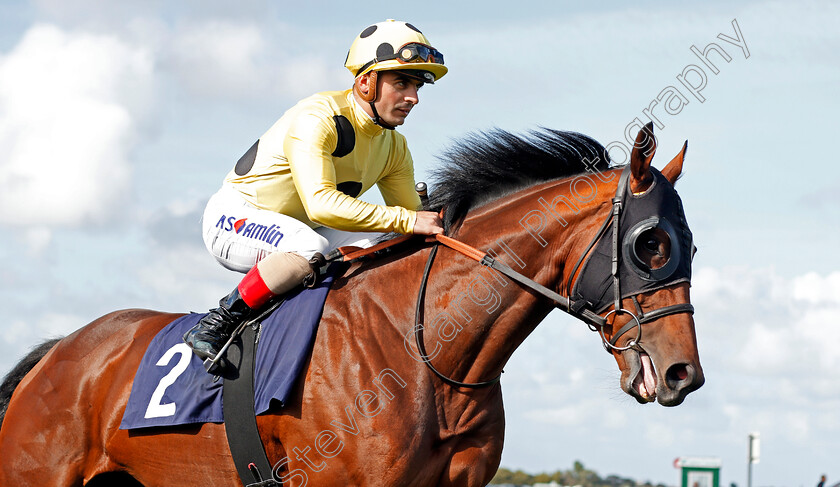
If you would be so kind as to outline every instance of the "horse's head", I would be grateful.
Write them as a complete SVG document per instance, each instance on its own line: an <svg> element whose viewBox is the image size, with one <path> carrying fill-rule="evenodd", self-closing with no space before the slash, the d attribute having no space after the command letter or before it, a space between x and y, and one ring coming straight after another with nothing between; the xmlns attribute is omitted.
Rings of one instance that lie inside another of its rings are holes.
<svg viewBox="0 0 840 487"><path fill-rule="evenodd" d="M656 146L651 123L638 134L629 166L611 171L604 147L582 134L552 131L538 133L530 140L499 131L490 138L477 137L448 154L452 164L438 173L432 208L445 211L447 226L454 235L501 257L490 259L479 250L464 253L531 289L530 294L508 286L510 303L519 298L521 306L511 305L492 317L494 340L475 332L474 350L503 359L492 367L499 367L550 310L549 302L598 329L607 348L615 357L622 372L621 388L644 403L658 399L662 405L675 406L705 382L698 356L688 289L691 275L692 238L674 183L680 175L687 146L660 172L650 166ZM496 310L504 299L497 290L489 301L469 291L450 299L456 308L467 297L480 307L492 301ZM507 286L496 274L481 282L489 294L494 282ZM534 292L548 298L537 311L532 312ZM476 367L461 354L452 359L465 368ZM561 294L544 286L541 282L555 283ZM507 258L517 269L499 263ZM580 194L579 187L594 188ZM486 371L475 376L490 376ZM605 206L612 209L604 216Z"/></svg>
<svg viewBox="0 0 840 487"><path fill-rule="evenodd" d="M614 202L613 218L587 250L589 254L574 286L574 295L589 302L592 308L605 317L606 324L600 328L606 349L614 355L620 368L622 389L643 404L658 399L661 405L674 406L682 403L686 395L704 384L704 376L699 360L689 295L689 286L694 248L679 197L673 187L681 172L687 146L660 172L650 167L656 147L652 123L639 132L631 156L630 166L622 173Z"/></svg>

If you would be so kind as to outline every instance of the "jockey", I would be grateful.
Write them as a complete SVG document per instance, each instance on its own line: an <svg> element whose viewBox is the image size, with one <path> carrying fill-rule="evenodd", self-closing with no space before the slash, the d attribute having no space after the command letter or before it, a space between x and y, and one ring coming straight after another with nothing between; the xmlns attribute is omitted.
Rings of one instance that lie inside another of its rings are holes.
<svg viewBox="0 0 840 487"><path fill-rule="evenodd" d="M303 100L286 112L240 159L208 203L203 218L203 236L206 247L225 268L246 273L240 284L183 337L185 342L202 358L215 357L238 324L272 298L315 278L309 260L318 253L323 254L342 245L369 246L385 232L432 235L443 231L441 220L435 212L419 211L420 201L414 189L413 163L404 136L396 131L418 101L418 89L425 84L432 84L447 73L442 56L419 30L407 22L389 20L366 27L352 43L344 64L356 78L350 90L318 93ZM386 205L368 203L355 198L376 183Z"/></svg>

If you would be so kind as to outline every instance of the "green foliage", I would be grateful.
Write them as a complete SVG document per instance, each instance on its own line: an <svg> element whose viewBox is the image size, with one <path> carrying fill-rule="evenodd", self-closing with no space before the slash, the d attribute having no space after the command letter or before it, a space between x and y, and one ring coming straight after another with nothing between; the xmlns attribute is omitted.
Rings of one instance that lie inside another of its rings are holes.
<svg viewBox="0 0 840 487"><path fill-rule="evenodd" d="M537 483L549 483L553 481L564 486L599 487L667 487L661 484L654 485L648 482L641 483L629 478L624 478L613 474L602 479L596 472L586 469L581 461L575 461L571 469L563 471L559 470L552 473L545 472L532 475L520 470L513 471L503 468L499 469L489 485L513 484L519 486L531 486Z"/></svg>

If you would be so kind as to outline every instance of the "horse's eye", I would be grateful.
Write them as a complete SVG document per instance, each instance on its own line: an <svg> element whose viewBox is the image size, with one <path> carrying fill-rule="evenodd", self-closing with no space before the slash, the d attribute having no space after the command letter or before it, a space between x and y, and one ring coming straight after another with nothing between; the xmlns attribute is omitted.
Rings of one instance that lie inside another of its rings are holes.
<svg viewBox="0 0 840 487"><path fill-rule="evenodd" d="M656 239L651 237L646 240L644 245L644 249L651 253L658 253L659 247L659 243Z"/></svg>

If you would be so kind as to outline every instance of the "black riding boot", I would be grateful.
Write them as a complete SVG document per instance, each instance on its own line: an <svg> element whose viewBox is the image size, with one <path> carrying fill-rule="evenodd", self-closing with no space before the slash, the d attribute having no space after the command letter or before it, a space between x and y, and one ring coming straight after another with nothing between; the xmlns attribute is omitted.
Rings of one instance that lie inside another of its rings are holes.
<svg viewBox="0 0 840 487"><path fill-rule="evenodd" d="M237 287L227 296L221 299L218 308L211 310L209 314L200 320L198 324L184 334L183 339L193 350L195 354L203 359L210 358L215 358L219 351L225 344L236 327L250 315L252 310L241 297Z"/></svg>

